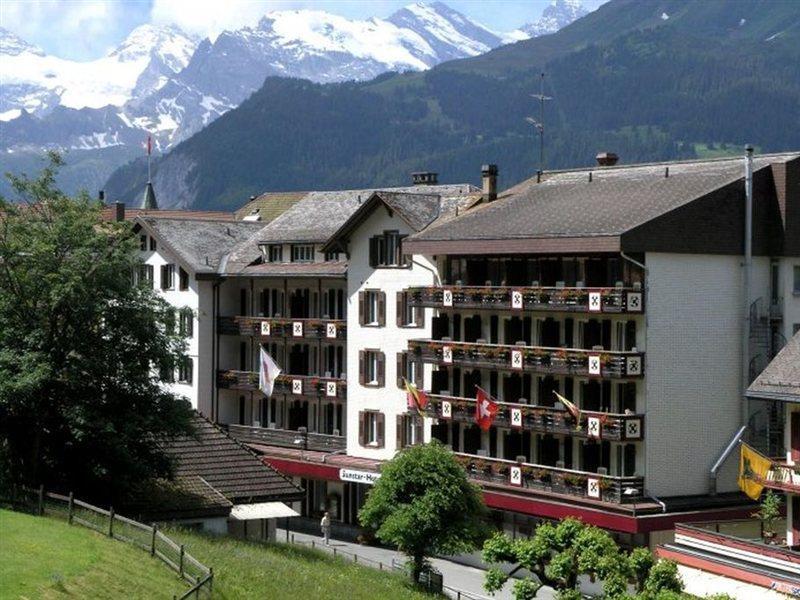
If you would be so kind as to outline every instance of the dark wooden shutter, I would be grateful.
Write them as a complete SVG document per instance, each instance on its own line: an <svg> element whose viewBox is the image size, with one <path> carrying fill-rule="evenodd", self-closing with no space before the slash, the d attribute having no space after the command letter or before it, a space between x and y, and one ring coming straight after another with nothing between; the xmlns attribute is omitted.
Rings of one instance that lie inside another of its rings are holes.
<svg viewBox="0 0 800 600"><path fill-rule="evenodd" d="M406 354L403 352L398 352L396 356L396 382L398 388L403 389L404 387L403 377L404 377L406 371L405 367L406 361Z"/></svg>
<svg viewBox="0 0 800 600"><path fill-rule="evenodd" d="M358 429L358 435L359 445L364 446L367 444L365 438L366 434L365 417L365 411L359 411L358 416L358 420L359 424Z"/></svg>
<svg viewBox="0 0 800 600"><path fill-rule="evenodd" d="M414 310L415 323L417 327L424 328L425 321L424 316L425 318L425 310L422 306L417 306Z"/></svg>
<svg viewBox="0 0 800 600"><path fill-rule="evenodd" d="M404 302L405 296L404 292L398 291L396 294L396 324L399 328L406 324L404 322L405 308L405 304Z"/></svg>
<svg viewBox="0 0 800 600"><path fill-rule="evenodd" d="M168 288L167 277L167 265L161 265L160 270L160 286L162 290Z"/></svg>
<svg viewBox="0 0 800 600"><path fill-rule="evenodd" d="M376 416L377 434L377 445L379 448L383 448L385 444L385 416L382 412L378 412Z"/></svg>
<svg viewBox="0 0 800 600"><path fill-rule="evenodd" d="M385 326L386 302L386 296L385 292L380 291L382 292L378 292L378 300L377 313L378 311L377 319L379 326Z"/></svg>
<svg viewBox="0 0 800 600"><path fill-rule="evenodd" d="M365 323L365 291L358 291L358 304L359 324L363 326Z"/></svg>
<svg viewBox="0 0 800 600"><path fill-rule="evenodd" d="M414 417L414 424L416 444L420 445L423 443L424 427L424 423L422 417Z"/></svg>
<svg viewBox="0 0 800 600"><path fill-rule="evenodd" d="M385 354L382 352L377 352L377 381L378 387L383 387L385 384Z"/></svg>
<svg viewBox="0 0 800 600"><path fill-rule="evenodd" d="M379 237L376 236L369 239L369 265L372 267L376 267L379 262Z"/></svg>
<svg viewBox="0 0 800 600"><path fill-rule="evenodd" d="M404 416L398 414L396 418L397 447L399 449L404 448L406 444L404 437Z"/></svg>
<svg viewBox="0 0 800 600"><path fill-rule="evenodd" d="M424 369L423 365L421 361L417 361L415 372L415 386L419 389L423 389L423 379ZM408 360L414 360L409 357Z"/></svg>
<svg viewBox="0 0 800 600"><path fill-rule="evenodd" d="M359 352L359 384L364 385L366 380L365 375L366 369L365 371L366 351L361 349Z"/></svg>

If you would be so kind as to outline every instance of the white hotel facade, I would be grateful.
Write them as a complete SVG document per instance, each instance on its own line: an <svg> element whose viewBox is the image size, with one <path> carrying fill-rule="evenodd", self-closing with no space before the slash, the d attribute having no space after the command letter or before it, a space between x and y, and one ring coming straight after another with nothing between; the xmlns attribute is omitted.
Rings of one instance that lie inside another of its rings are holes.
<svg viewBox="0 0 800 600"><path fill-rule="evenodd" d="M783 412L743 397L743 390L800 325L800 154L762 155L753 161L753 261L746 301L743 280L745 171L743 159L617 166L544 173L499 194L496 166L483 167L483 187L435 184L435 174L419 173L412 188L308 193L273 222L194 222L194 229L152 216L137 219L138 233L153 237L141 254L152 267L157 288L164 263L188 274L189 289L164 289L168 303L196 311L189 355L193 362L193 381L171 383L203 412L307 489L303 513L313 517L326 508L344 525L354 525L370 478L402 447L436 438L452 447L501 523L523 536L538 519L574 515L615 532L625 543L654 545L667 538L675 522L703 518L735 518L753 511L736 490L734 460L711 470L743 424L751 442L772 453L784 452ZM473 425L475 384L485 388L500 402L500 412L488 433ZM284 371L270 400L257 391L258 351L263 345ZM416 382L432 398L423 419L407 409L402 377ZM578 424L555 399L554 390L576 402L585 416Z"/></svg>

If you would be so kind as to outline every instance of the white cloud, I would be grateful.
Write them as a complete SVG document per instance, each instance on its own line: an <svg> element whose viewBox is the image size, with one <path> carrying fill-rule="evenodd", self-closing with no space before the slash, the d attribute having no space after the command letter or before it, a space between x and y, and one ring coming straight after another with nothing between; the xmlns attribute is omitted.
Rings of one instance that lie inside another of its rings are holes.
<svg viewBox="0 0 800 600"><path fill-rule="evenodd" d="M3 0L0 4L0 24L26 40L39 45L46 46L47 50L60 56L84 59L102 54L113 46L118 24L125 21L126 11L126 4L96 0L82 0L71 2L52 0Z"/></svg>
<svg viewBox="0 0 800 600"><path fill-rule="evenodd" d="M175 24L187 32L213 39L224 30L238 29L246 25L254 25L268 11L296 8L297 2L288 2L261 0L154 0L151 10L151 22L158 24Z"/></svg>

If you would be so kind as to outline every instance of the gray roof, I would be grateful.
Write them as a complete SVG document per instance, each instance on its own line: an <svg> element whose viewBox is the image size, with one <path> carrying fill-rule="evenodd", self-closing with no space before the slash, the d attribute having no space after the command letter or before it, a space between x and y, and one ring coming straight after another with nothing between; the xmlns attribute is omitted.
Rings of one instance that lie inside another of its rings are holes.
<svg viewBox="0 0 800 600"><path fill-rule="evenodd" d="M800 402L800 330L788 342L750 386L747 391L747 396L751 398L779 400L794 402Z"/></svg>
<svg viewBox="0 0 800 600"><path fill-rule="evenodd" d="M227 270L228 275L251 277L301 277L324 278L342 278L346 277L348 261L324 261L326 262L263 263L247 266L240 271L235 273Z"/></svg>
<svg viewBox="0 0 800 600"><path fill-rule="evenodd" d="M533 177L501 193L496 201L481 205L446 223L437 224L410 238L416 241L485 240L607 236L618 236L743 177L743 158L704 160L611 167L601 167L545 173L539 184ZM754 162L755 170L799 156L795 154L759 155Z"/></svg>
<svg viewBox="0 0 800 600"><path fill-rule="evenodd" d="M308 192L303 198L279 216L266 225L262 224L259 232L251 240L241 243L232 251L228 261L228 269L233 272L239 272L260 257L258 243L325 243L378 189L362 189L360 190L322 191ZM434 194L451 197L472 195L479 191L474 185L464 184L421 185L391 188L380 188L381 191L419 195Z"/></svg>
<svg viewBox="0 0 800 600"><path fill-rule="evenodd" d="M263 225L256 222L160 218L148 215L147 217L138 217L137 221L154 235L158 241L174 253L183 262L196 273L215 273L223 266L228 254L235 245L253 236Z"/></svg>
<svg viewBox="0 0 800 600"><path fill-rule="evenodd" d="M159 209L152 183L148 181L146 185L145 191L140 202L139 206L136 208L147 210L155 210Z"/></svg>

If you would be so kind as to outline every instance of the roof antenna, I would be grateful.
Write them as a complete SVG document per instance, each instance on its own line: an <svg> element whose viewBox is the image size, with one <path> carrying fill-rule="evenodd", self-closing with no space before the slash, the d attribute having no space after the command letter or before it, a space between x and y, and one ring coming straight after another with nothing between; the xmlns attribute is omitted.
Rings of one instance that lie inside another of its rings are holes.
<svg viewBox="0 0 800 600"><path fill-rule="evenodd" d="M539 119L537 120L529 116L524 119L538 131L540 139L539 158L540 160L539 171L543 173L545 169L544 150L544 107L546 101L552 100L552 97L546 96L544 93L544 82L545 74L543 71L540 75L540 94L531 94L532 98L539 100L540 106Z"/></svg>

